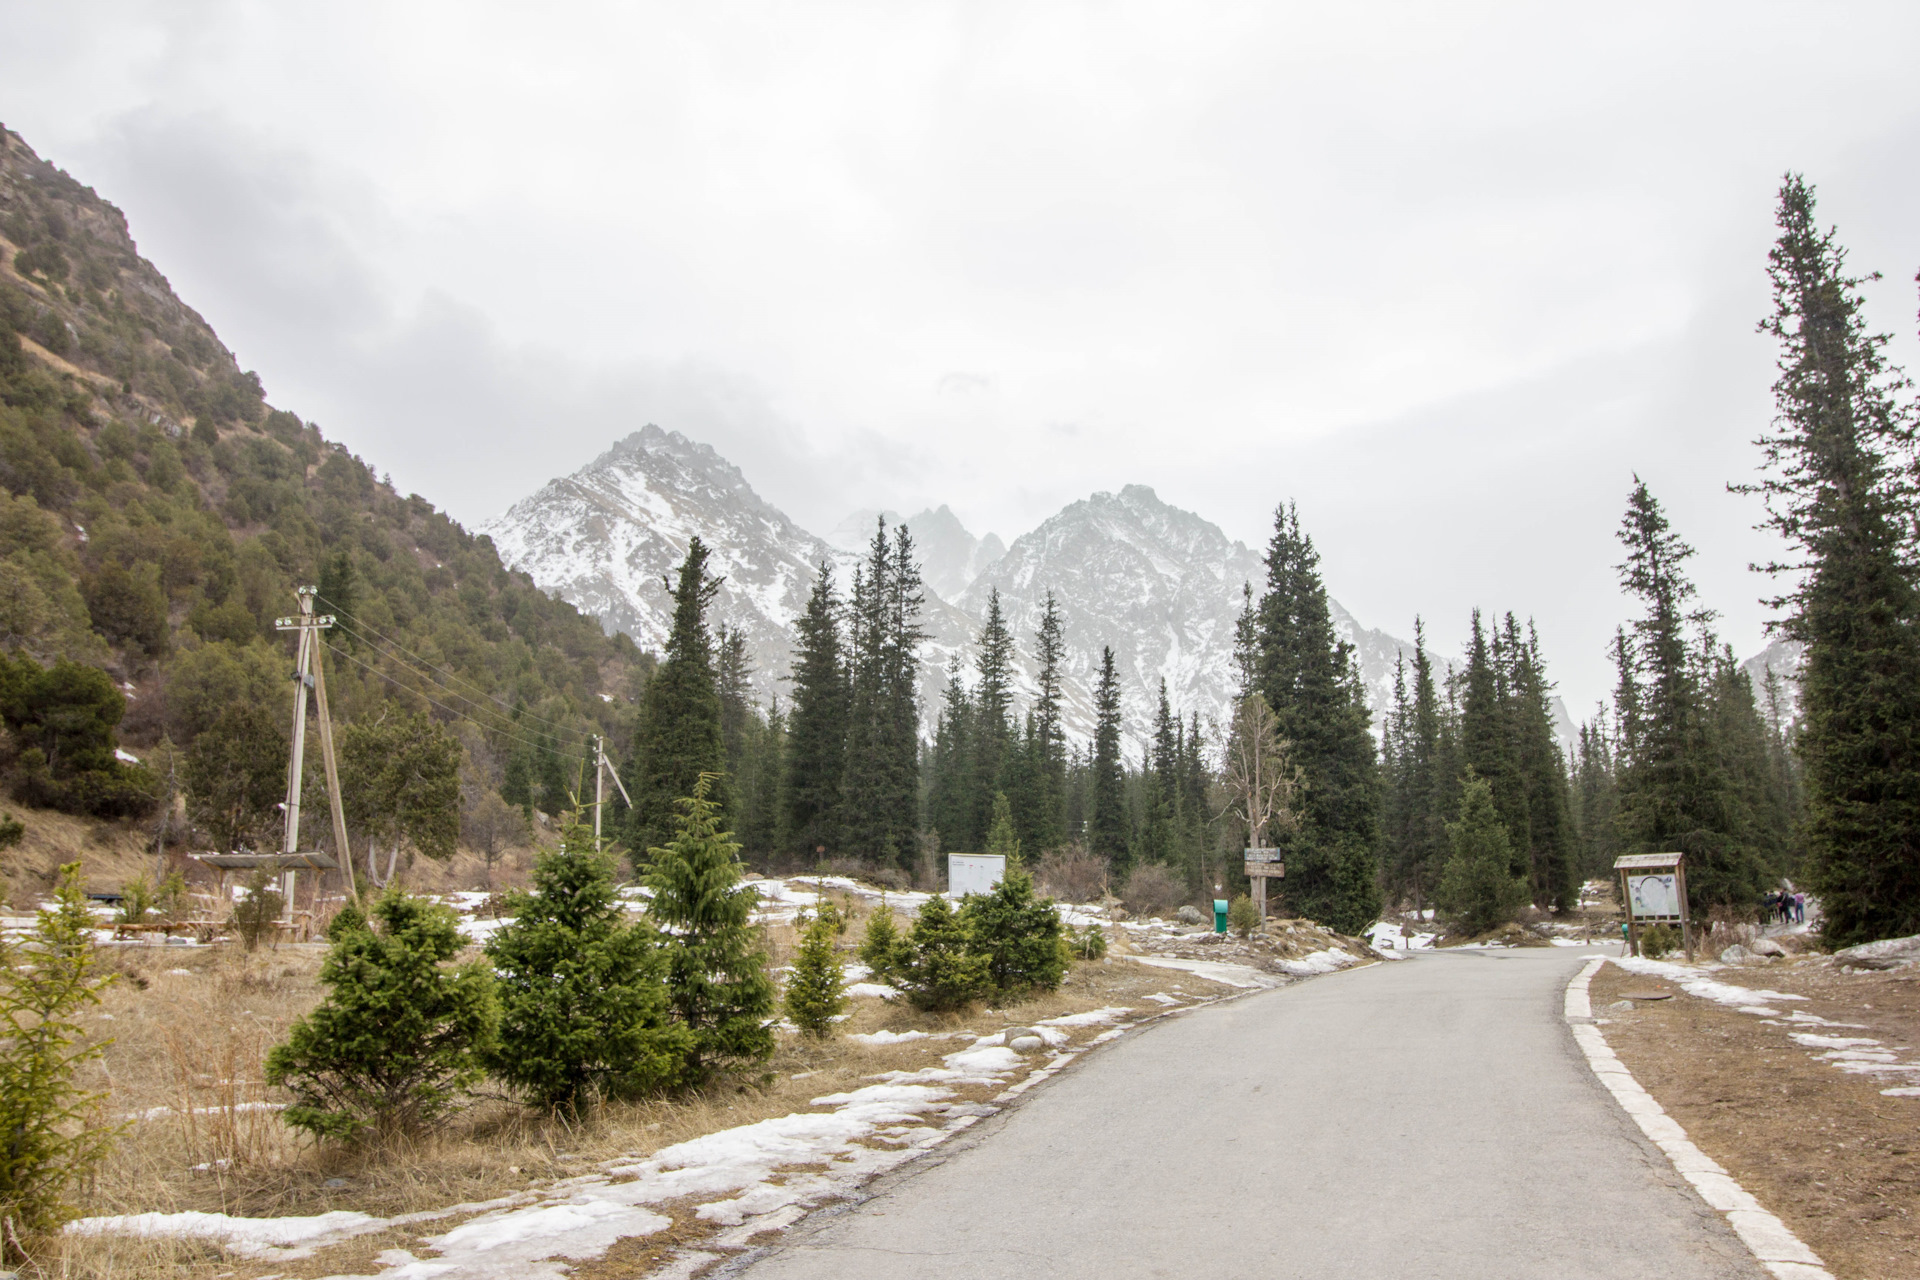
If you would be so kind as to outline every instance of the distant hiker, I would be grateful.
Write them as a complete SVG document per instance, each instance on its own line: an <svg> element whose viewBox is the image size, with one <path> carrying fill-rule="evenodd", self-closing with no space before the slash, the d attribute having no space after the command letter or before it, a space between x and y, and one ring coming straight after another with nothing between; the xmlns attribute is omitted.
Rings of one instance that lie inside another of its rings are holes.
<svg viewBox="0 0 1920 1280"><path fill-rule="evenodd" d="M1797 891L1792 895L1794 924L1805 924L1805 908L1806 894L1801 891Z"/></svg>

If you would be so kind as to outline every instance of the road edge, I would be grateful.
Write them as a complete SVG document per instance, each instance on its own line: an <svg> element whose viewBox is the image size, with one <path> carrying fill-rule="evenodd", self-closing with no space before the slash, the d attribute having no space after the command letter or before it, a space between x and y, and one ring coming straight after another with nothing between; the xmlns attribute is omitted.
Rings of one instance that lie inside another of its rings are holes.
<svg viewBox="0 0 1920 1280"><path fill-rule="evenodd" d="M1693 1144L1682 1128L1643 1087L1608 1045L1592 1014L1589 983L1609 958L1591 957L1565 988L1563 1015L1592 1072L1648 1139L1666 1155L1675 1169L1710 1207L1719 1212L1761 1266L1779 1280L1835 1280L1822 1261L1785 1223L1765 1208L1722 1167Z"/></svg>

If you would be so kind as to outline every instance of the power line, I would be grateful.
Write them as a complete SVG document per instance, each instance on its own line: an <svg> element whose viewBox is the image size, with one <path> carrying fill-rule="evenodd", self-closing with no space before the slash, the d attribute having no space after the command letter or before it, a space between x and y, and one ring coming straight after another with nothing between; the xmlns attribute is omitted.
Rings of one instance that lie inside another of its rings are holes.
<svg viewBox="0 0 1920 1280"><path fill-rule="evenodd" d="M492 706L493 694L448 668L440 667L424 657L408 649L398 641L386 635L356 616L322 597L318 597L339 618L349 619L352 625L342 624L342 629L370 644L386 644L422 665L437 671L448 680L459 681L489 701L485 705ZM519 717L508 717L517 720L525 719L537 721L561 732L572 732L568 727L524 709ZM425 678L435 679L451 696L458 696L469 702L473 701L436 677L430 677L423 672L415 671Z"/></svg>
<svg viewBox="0 0 1920 1280"><path fill-rule="evenodd" d="M563 760L575 759L557 747L517 736L495 726L489 725L454 707L450 707L418 689L408 689L431 705L454 717L474 724L484 730L504 739ZM393 676L328 643L325 648L336 657L343 659L398 687L407 687ZM435 688L448 693L436 684Z"/></svg>

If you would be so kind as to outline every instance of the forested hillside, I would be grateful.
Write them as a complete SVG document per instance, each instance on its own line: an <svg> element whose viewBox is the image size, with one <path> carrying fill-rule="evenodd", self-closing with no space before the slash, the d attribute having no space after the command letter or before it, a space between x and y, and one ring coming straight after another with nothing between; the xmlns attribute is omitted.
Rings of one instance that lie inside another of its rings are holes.
<svg viewBox="0 0 1920 1280"><path fill-rule="evenodd" d="M419 495L400 495L373 468L290 411L270 406L263 388L138 252L120 211L0 129L0 647L15 655L0 673L0 709L9 730L0 761L15 799L108 818L156 819L182 794L203 842L213 834L271 846L290 709L292 642L272 622L296 610L295 585L318 583L321 611L339 615L327 666L335 720L371 727L356 739L369 769L413 727L425 748L460 741L462 811L471 822L511 825L511 809L560 808L590 733L629 740L631 708L652 660L503 566L489 540L470 534ZM362 805L356 824L409 849L445 853L449 840ZM203 734L221 720L237 749L202 747ZM307 843L327 844L323 821L309 825Z"/></svg>

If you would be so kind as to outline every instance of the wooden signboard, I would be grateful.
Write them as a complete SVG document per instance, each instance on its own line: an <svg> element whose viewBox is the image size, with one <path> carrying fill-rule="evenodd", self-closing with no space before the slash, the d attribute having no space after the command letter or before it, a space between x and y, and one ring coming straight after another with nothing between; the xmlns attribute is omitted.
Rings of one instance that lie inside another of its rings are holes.
<svg viewBox="0 0 1920 1280"><path fill-rule="evenodd" d="M1640 930L1645 926L1660 923L1678 924L1681 930L1684 950L1690 962L1693 952L1683 853L1670 852L1620 856L1613 865L1620 874L1621 899L1627 915L1629 951L1638 955Z"/></svg>
<svg viewBox="0 0 1920 1280"><path fill-rule="evenodd" d="M1273 848L1247 848L1243 850L1244 856L1244 873L1252 882L1255 891L1254 898L1261 920L1266 917L1267 882L1271 878L1284 878L1285 871L1284 862L1280 860L1280 850Z"/></svg>

